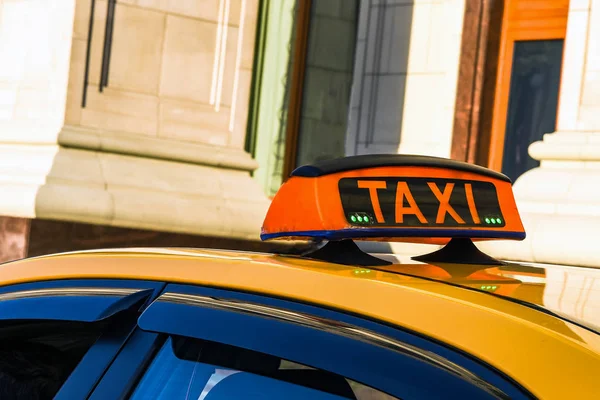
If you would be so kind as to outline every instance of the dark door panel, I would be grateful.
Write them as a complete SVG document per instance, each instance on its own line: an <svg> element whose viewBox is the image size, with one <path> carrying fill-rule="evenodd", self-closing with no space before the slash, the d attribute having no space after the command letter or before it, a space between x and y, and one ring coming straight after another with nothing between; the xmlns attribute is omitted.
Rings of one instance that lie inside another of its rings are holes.
<svg viewBox="0 0 600 400"><path fill-rule="evenodd" d="M514 41L513 59L504 145L502 171L514 181L526 171L539 166L539 162L530 157L528 153L529 146L534 142L542 140L544 134L554 132L556 123L563 48L564 39L558 40L532 40Z"/></svg>

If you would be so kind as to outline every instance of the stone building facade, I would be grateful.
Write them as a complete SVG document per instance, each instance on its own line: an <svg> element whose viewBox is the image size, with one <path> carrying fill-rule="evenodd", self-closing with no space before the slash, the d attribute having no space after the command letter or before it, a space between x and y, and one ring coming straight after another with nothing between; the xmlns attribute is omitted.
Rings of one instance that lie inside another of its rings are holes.
<svg viewBox="0 0 600 400"><path fill-rule="evenodd" d="M482 165L503 172L513 179L515 195L528 233L526 241L484 244L486 251L500 257L516 260L600 266L600 260L594 249L595 230L600 202L596 187L598 163L594 148L597 141L600 95L596 62L600 54L600 1L594 0L369 0L350 2L313 0L311 13L339 19L353 9L356 23L355 46L346 52L354 52L353 75L348 103L339 100L340 90L331 90L335 77L322 76L320 104L326 104L328 98L338 98L338 109L347 110L346 130L313 128L312 137L323 138L314 145L313 160L340 155L389 153L420 154L448 157ZM302 123L298 128L287 129L287 139L293 152L282 155L288 171L299 165L297 155L303 151L293 144L303 141ZM315 100L311 80L304 77L299 95L301 119ZM319 54L335 56L332 43L301 40L301 36L295 38L295 46L304 46L310 55L316 46L327 47ZM392 244L393 251L410 254L432 250L426 247ZM295 59L296 68L309 72L310 61ZM308 37L315 28L311 18L306 18ZM336 136L345 148L332 146ZM304 152L302 162L312 160ZM332 112L325 119L333 120L336 114Z"/></svg>
<svg viewBox="0 0 600 400"><path fill-rule="evenodd" d="M11 62L0 64L0 176L3 253L12 257L79 248L146 244L258 248L258 233L269 199L293 168L306 163L344 155L388 153L428 154L476 163L506 173L515 181L514 190L528 234L526 241L482 244L490 253L508 259L600 266L593 244L600 207L598 192L600 105L600 0L7 0L0 3L0 49ZM392 250L411 254L429 250L395 243Z"/></svg>
<svg viewBox="0 0 600 400"><path fill-rule="evenodd" d="M144 244L247 246L256 240L269 200L250 174L259 165L244 149L259 0L181 1L140 0L8 0L0 2L0 50L5 61L0 66L0 182L1 246L4 259L78 248Z"/></svg>

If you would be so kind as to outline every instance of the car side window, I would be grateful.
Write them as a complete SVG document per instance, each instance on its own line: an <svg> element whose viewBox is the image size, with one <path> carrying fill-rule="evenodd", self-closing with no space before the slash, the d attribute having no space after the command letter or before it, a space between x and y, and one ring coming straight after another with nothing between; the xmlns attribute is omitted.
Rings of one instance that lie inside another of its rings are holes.
<svg viewBox="0 0 600 400"><path fill-rule="evenodd" d="M183 337L173 336L167 340L147 370L130 398L134 400L151 399L183 399L216 400L237 398L252 399L332 399L386 400L395 398L386 394L335 374L288 361L274 356L220 343Z"/></svg>
<svg viewBox="0 0 600 400"><path fill-rule="evenodd" d="M0 287L0 399L72 399L87 398L133 330L141 307L159 293L165 283L158 282L107 280L62 280L25 283Z"/></svg>
<svg viewBox="0 0 600 400"><path fill-rule="evenodd" d="M66 321L46 321L1 321L0 326L0 399L52 399L89 349L101 335L104 323L86 323Z"/></svg>
<svg viewBox="0 0 600 400"><path fill-rule="evenodd" d="M117 387L104 378L94 391L97 399L133 394L134 399L163 397L188 399L188 391L199 398L206 387L213 387L211 376L226 374L211 391L217 400L219 391L244 387L247 392L231 392L231 398L273 398L278 398L282 385L293 391L316 391L307 398L332 396L357 399L386 398L383 393L400 398L460 398L527 398L522 390L482 364L426 339L381 323L306 304L220 289L168 284L165 289L142 314L136 322L141 331L161 336L169 345L161 348L161 362L148 352L143 358L148 361L141 362L141 355L132 362L130 382ZM170 387L179 392L160 395ZM244 378L243 384L235 382Z"/></svg>

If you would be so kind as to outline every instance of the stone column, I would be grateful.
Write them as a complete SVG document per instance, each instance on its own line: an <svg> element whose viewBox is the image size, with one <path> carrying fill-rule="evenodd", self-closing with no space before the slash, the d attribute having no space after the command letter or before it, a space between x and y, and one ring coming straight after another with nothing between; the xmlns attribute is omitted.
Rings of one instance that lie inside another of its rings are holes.
<svg viewBox="0 0 600 400"><path fill-rule="evenodd" d="M0 2L0 47L4 61L0 66L0 216L49 219L239 239L257 239L269 201L249 173L258 165L244 149L258 7L258 0L202 0L180 1L144 0L117 0L108 86L99 89L107 11L107 0L96 0L94 12L86 103L82 104L88 37L90 30L91 0L11 0Z"/></svg>
<svg viewBox="0 0 600 400"><path fill-rule="evenodd" d="M514 183L514 191L528 236L524 242L501 242L480 246L494 255L515 260L582 265L600 267L599 241L600 237L600 0L571 0L564 54L557 126L556 132L545 135L542 141L533 143L529 149L530 156L541 162L540 167L527 172Z"/></svg>

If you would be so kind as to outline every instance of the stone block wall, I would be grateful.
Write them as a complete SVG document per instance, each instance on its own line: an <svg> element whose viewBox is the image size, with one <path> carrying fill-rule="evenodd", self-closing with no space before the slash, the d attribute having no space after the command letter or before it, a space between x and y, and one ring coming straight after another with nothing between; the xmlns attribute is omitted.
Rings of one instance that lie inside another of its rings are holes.
<svg viewBox="0 0 600 400"><path fill-rule="evenodd" d="M297 166L325 159L344 156L349 102L352 85L352 74L355 50L355 36L357 25L358 0L319 0L312 3L307 53L303 97L297 155Z"/></svg>
<svg viewBox="0 0 600 400"><path fill-rule="evenodd" d="M88 94L86 107L82 109L83 77L91 0L79 0L76 5L70 80L65 121L67 125L82 126L138 136L242 148L244 142L253 56L258 0L207 0L183 1L119 0L116 7L110 66L109 85L100 93L98 89L101 70L107 4L106 0L96 0L91 44Z"/></svg>
<svg viewBox="0 0 600 400"><path fill-rule="evenodd" d="M5 63L0 63L0 193L0 217L48 220L256 241L269 201L250 174L258 165L244 149L259 0L116 0L107 87L99 88L104 48L108 0L2 0L0 4L0 46ZM85 105L83 99L89 38L89 71Z"/></svg>
<svg viewBox="0 0 600 400"><path fill-rule="evenodd" d="M450 154L464 9L464 0L361 0L357 48L346 154L396 153L425 154L446 157Z"/></svg>
<svg viewBox="0 0 600 400"><path fill-rule="evenodd" d="M0 62L0 142L21 142L54 143L62 125L65 107L67 83L69 79L69 64L75 0L33 0L29 1L8 0L0 2L0 48L2 52L2 62Z"/></svg>

